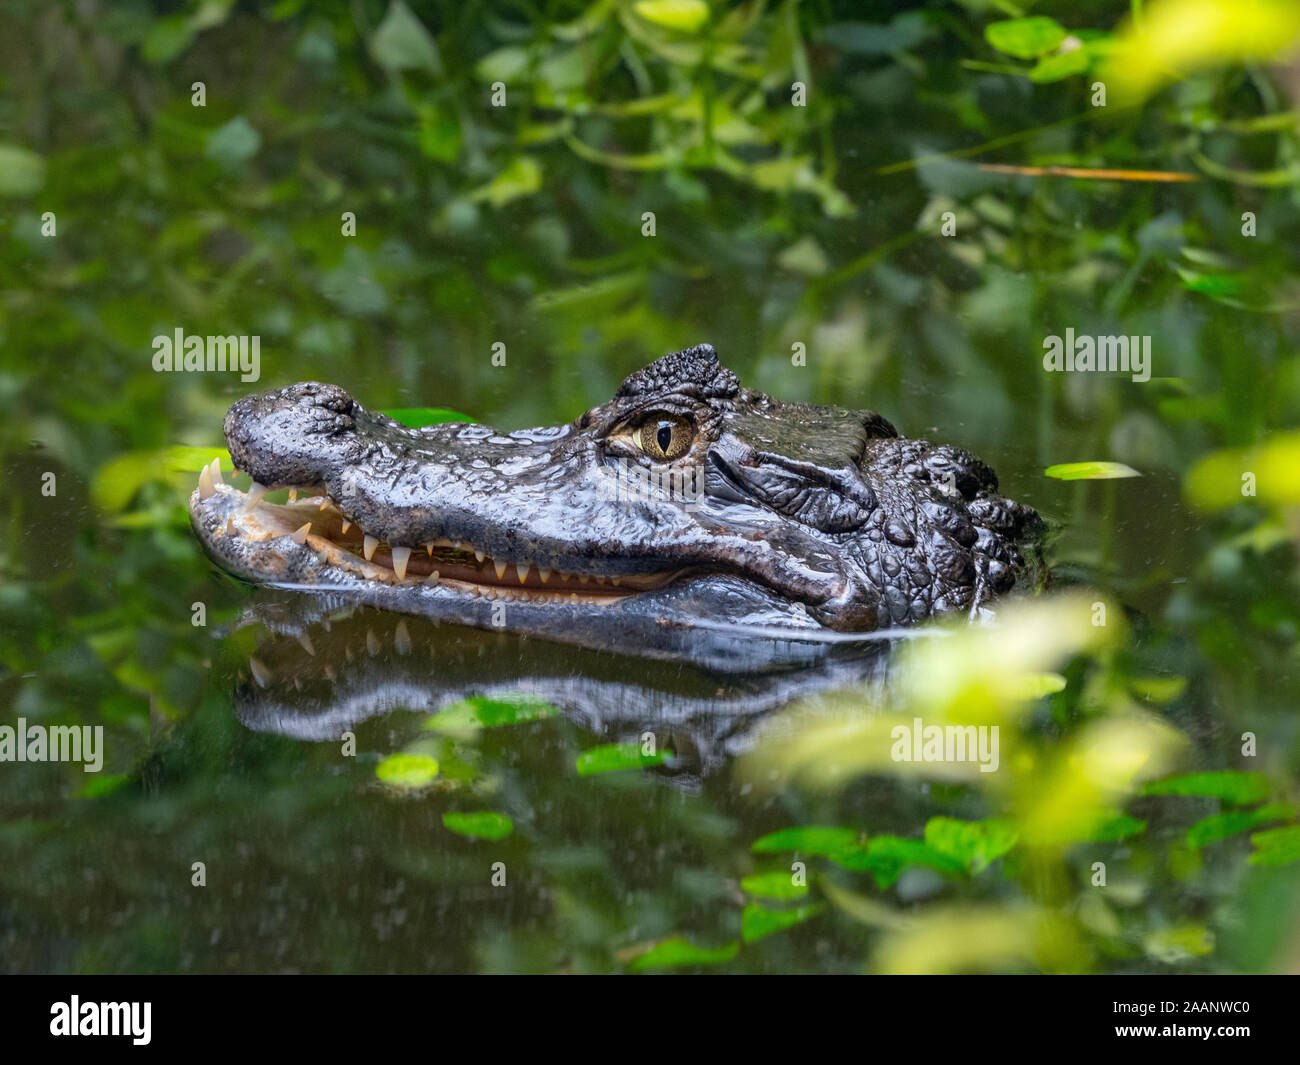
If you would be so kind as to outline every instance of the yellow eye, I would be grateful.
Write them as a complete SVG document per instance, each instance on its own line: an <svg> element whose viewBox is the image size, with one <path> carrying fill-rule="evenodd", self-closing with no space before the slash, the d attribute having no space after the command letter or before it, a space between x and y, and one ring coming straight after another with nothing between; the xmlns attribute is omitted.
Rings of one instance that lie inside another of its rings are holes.
<svg viewBox="0 0 1300 1065"><path fill-rule="evenodd" d="M633 435L636 445L652 460L660 462L673 461L687 452L693 440L694 434L690 421L682 417L669 414L659 414L651 416L638 427Z"/></svg>

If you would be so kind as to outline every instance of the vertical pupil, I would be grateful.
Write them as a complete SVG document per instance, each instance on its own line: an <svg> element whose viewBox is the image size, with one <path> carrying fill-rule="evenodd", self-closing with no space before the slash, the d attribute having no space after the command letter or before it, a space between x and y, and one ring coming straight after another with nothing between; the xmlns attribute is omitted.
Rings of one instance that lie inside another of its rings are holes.
<svg viewBox="0 0 1300 1065"><path fill-rule="evenodd" d="M661 451L665 453L667 452L672 441L672 423L666 422L661 422L657 431L657 442Z"/></svg>

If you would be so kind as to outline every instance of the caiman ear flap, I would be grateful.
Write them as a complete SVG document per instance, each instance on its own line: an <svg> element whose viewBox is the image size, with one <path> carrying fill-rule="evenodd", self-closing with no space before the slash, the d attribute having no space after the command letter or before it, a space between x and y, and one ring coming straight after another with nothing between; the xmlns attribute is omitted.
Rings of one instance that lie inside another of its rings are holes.
<svg viewBox="0 0 1300 1065"><path fill-rule="evenodd" d="M739 391L739 383L735 374L720 365L716 351L711 345L704 344L663 356L652 363L628 376L617 391L615 398L633 397L657 392L670 393L674 392L696 395L702 398L730 398Z"/></svg>

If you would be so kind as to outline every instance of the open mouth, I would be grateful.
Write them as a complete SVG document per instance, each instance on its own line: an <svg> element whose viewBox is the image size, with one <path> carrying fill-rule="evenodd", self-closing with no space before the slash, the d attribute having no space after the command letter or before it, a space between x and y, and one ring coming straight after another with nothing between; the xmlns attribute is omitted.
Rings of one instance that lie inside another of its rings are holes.
<svg viewBox="0 0 1300 1065"><path fill-rule="evenodd" d="M322 563L365 579L399 585L454 583L471 590L536 598L554 597L602 602L661 587L678 576L679 571L615 576L573 573L539 566L528 560L493 557L470 542L440 537L415 546L393 545L369 533L347 517L321 485L267 487L254 482L246 493L224 483L217 458L199 473L198 498L206 501L219 494L225 496L225 526L213 530L214 537L230 536L255 544L285 538L314 552ZM270 492L287 489L288 500L280 504L266 498Z"/></svg>

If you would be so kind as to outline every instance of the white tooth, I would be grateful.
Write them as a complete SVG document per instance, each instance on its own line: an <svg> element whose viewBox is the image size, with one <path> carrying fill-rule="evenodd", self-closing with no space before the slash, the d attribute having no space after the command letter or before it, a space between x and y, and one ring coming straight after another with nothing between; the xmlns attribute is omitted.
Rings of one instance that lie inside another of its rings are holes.
<svg viewBox="0 0 1300 1065"><path fill-rule="evenodd" d="M366 534L363 541L363 552L364 556L367 561L371 560L378 544L378 540L374 537Z"/></svg>
<svg viewBox="0 0 1300 1065"><path fill-rule="evenodd" d="M426 580L427 583L433 584L437 584L440 578L440 573L435 569Z"/></svg>
<svg viewBox="0 0 1300 1065"><path fill-rule="evenodd" d="M311 529L311 523L308 522L290 534L290 538L296 543L300 545L304 544Z"/></svg>
<svg viewBox="0 0 1300 1065"><path fill-rule="evenodd" d="M429 541L424 545L426 549L428 556L432 556L435 543L434 541Z"/></svg>
<svg viewBox="0 0 1300 1065"><path fill-rule="evenodd" d="M204 465L200 471L198 481L198 490L201 499L206 499L213 495L215 491L212 481L211 473L211 469L209 465Z"/></svg>
<svg viewBox="0 0 1300 1065"><path fill-rule="evenodd" d="M296 639L308 654L314 657L316 653L309 636L305 631L296 635Z"/></svg>
<svg viewBox="0 0 1300 1065"><path fill-rule="evenodd" d="M474 551L475 557L477 562L481 564L486 557L485 553L477 550Z"/></svg>
<svg viewBox="0 0 1300 1065"><path fill-rule="evenodd" d="M322 496L320 504L319 509L323 511L330 506L330 502L329 498Z"/></svg>
<svg viewBox="0 0 1300 1065"><path fill-rule="evenodd" d="M224 481L222 476L219 458L213 458L211 465L213 481L214 485L224 485Z"/></svg>
<svg viewBox="0 0 1300 1065"><path fill-rule="evenodd" d="M225 529L225 534L228 536L238 536L238 531L235 525L232 517L228 517Z"/></svg>
<svg viewBox="0 0 1300 1065"><path fill-rule="evenodd" d="M341 531L344 535L348 532L351 527L352 523L346 519L341 519Z"/></svg>
<svg viewBox="0 0 1300 1065"><path fill-rule="evenodd" d="M526 563L521 564L517 563L516 568L519 583L524 584L531 569L531 563Z"/></svg>
<svg viewBox="0 0 1300 1065"><path fill-rule="evenodd" d="M288 502L291 503L296 502L297 498L297 487L294 488L290 488L288 492Z"/></svg>
<svg viewBox="0 0 1300 1065"><path fill-rule="evenodd" d="M498 580L502 580L504 578L504 574L508 564L501 562L494 562L495 571Z"/></svg>
<svg viewBox="0 0 1300 1065"><path fill-rule="evenodd" d="M399 622L396 628L394 641L395 647L399 654L404 655L408 654L411 649L411 641L405 620Z"/></svg>
<svg viewBox="0 0 1300 1065"><path fill-rule="evenodd" d="M250 668L255 679L259 686L266 688L273 675L271 671L261 661L254 657L249 660Z"/></svg>
<svg viewBox="0 0 1300 1065"><path fill-rule="evenodd" d="M378 654L380 650L380 642L371 630L367 630L366 637L366 644L368 652L372 657Z"/></svg>
<svg viewBox="0 0 1300 1065"><path fill-rule="evenodd" d="M407 566L411 553L411 549L406 547L394 546L392 549L392 559L394 571L400 580L404 580L406 574Z"/></svg>
<svg viewBox="0 0 1300 1065"><path fill-rule="evenodd" d="M254 481L250 486L247 496L246 511L250 511L255 508L258 503L268 491L267 487Z"/></svg>
<svg viewBox="0 0 1300 1065"><path fill-rule="evenodd" d="M538 573L540 580L544 583L549 581L551 574L551 570L538 567Z"/></svg>

